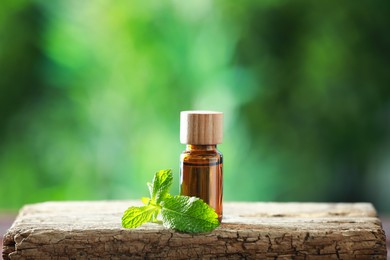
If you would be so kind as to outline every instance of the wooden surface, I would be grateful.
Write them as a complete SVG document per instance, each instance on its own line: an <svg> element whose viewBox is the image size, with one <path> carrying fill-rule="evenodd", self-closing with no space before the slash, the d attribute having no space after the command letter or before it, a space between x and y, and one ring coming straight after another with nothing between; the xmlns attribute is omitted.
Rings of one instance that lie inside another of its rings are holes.
<svg viewBox="0 0 390 260"><path fill-rule="evenodd" d="M4 237L3 255L5 259L43 258L51 259L86 258L102 259L107 258L119 259L126 258L202 258L299 259L386 259L386 240L381 224L372 205L367 203L345 204L283 203L224 203L225 209L223 224L212 233L193 235L180 233L166 229L157 224L147 224L134 230L122 229L120 223L122 213L128 206L138 204L135 202L112 201L108 202L52 202L30 205L23 208L12 226Z"/></svg>

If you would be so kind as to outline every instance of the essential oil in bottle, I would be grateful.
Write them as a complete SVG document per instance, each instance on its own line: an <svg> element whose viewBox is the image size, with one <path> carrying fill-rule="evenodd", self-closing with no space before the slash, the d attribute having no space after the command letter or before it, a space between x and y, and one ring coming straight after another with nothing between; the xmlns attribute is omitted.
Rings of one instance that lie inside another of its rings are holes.
<svg viewBox="0 0 390 260"><path fill-rule="evenodd" d="M181 154L180 161L180 195L195 196L201 199L214 209L218 215L218 218L221 223L223 211L222 201L223 191L223 158L221 153L217 149L217 144L222 143L223 133L223 113L211 111L183 111L180 115L180 139L181 143L186 144L186 150Z"/></svg>

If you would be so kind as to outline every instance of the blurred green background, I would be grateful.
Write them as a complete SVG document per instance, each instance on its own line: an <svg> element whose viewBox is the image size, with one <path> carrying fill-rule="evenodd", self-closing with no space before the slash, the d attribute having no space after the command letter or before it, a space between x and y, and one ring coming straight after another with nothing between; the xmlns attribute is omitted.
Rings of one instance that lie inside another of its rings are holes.
<svg viewBox="0 0 390 260"><path fill-rule="evenodd" d="M173 168L175 175L174 194L178 193L179 155L184 148L179 142L179 111L194 109L217 110L225 113L225 142L218 147L224 153L224 201L371 201L383 213L390 213L390 38L390 1L301 1L208 1L204 0L182 1L80 1L76 0L52 1L3 0L0 7L0 209L16 209L26 203L53 200L137 199L148 194L146 184L158 169Z"/></svg>

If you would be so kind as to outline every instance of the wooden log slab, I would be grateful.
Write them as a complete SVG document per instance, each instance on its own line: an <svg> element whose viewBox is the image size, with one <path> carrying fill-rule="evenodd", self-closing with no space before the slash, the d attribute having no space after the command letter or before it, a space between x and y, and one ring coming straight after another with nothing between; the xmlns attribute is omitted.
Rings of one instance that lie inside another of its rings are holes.
<svg viewBox="0 0 390 260"><path fill-rule="evenodd" d="M367 203L224 203L224 221L214 232L203 234L186 234L167 229L158 224L148 223L136 229L125 229L121 227L121 215L131 205L139 205L139 202L129 201L101 201L97 202L51 202L29 205L22 208L13 225L4 236L3 249L3 259L134 259L155 258L182 259L194 258L253 259L386 259L386 239L381 224L372 205Z"/></svg>

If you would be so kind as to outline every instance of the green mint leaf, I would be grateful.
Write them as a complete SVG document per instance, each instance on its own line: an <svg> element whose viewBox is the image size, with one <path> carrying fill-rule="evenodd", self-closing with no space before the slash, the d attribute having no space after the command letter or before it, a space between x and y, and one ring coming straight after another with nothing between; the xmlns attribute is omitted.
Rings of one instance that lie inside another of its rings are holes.
<svg viewBox="0 0 390 260"><path fill-rule="evenodd" d="M144 204L144 205L148 206L150 203L151 199L146 197L142 197L141 200Z"/></svg>
<svg viewBox="0 0 390 260"><path fill-rule="evenodd" d="M152 218L158 214L160 209L159 207L153 205L149 205L147 206L135 207L131 207L126 210L123 215L122 220L122 226L125 228L134 228L138 227L147 222L152 220Z"/></svg>
<svg viewBox="0 0 390 260"><path fill-rule="evenodd" d="M161 223L161 221L156 218L161 211L164 227L171 228L183 232L193 233L208 232L219 226L218 216L213 209L200 199L195 197L181 196L172 196L168 193L169 189L172 184L173 178L171 170L159 170L154 177L152 183L147 183L151 198L147 198L143 197L142 200L145 206L128 208L124 213L122 219L122 226L126 228L136 228L147 222Z"/></svg>
<svg viewBox="0 0 390 260"><path fill-rule="evenodd" d="M152 202L158 205L168 194L168 192L173 181L172 171L169 169L165 170L161 170L156 173L153 179L152 184L148 183L148 185Z"/></svg>
<svg viewBox="0 0 390 260"><path fill-rule="evenodd" d="M178 196L170 197L165 198L161 203L161 212L164 226L173 229L184 232L193 233L209 232L219 226L218 216L215 212L214 209L200 199L195 197L182 196Z"/></svg>

